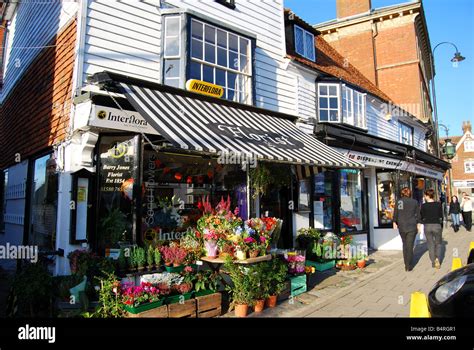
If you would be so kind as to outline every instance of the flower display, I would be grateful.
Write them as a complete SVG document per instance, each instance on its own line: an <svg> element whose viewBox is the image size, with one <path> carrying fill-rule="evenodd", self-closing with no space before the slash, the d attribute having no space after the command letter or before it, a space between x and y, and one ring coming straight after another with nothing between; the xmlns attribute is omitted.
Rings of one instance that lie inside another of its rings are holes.
<svg viewBox="0 0 474 350"><path fill-rule="evenodd" d="M160 290L152 284L147 282L142 282L139 286L135 286L128 284L123 284L121 294L123 304L133 307L137 307L144 304L158 301L160 297Z"/></svg>
<svg viewBox="0 0 474 350"><path fill-rule="evenodd" d="M285 254L285 260L287 261L288 267L288 272L295 275L305 273L305 267L306 269L305 263L306 259L304 251L290 251Z"/></svg>

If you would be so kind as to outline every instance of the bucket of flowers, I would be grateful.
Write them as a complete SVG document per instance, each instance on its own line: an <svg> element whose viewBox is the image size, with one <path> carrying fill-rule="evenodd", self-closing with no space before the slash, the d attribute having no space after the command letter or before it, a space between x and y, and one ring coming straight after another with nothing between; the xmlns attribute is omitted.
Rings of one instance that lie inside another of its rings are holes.
<svg viewBox="0 0 474 350"><path fill-rule="evenodd" d="M125 310L133 314L136 314L153 309L162 305L164 300L160 296L160 290L152 284L147 282L143 282L138 286L134 286L130 284L126 284L122 286L121 296L123 305Z"/></svg>
<svg viewBox="0 0 474 350"><path fill-rule="evenodd" d="M306 260L305 255L305 251L299 250L290 250L286 252L285 252L284 256L286 261L288 265L288 273L294 275L299 275L305 273L305 262Z"/></svg>

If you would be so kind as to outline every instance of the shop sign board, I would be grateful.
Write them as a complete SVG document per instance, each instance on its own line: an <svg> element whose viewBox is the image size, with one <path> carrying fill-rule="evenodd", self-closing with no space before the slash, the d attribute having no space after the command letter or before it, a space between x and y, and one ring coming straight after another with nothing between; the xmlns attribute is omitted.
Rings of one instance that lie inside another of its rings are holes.
<svg viewBox="0 0 474 350"><path fill-rule="evenodd" d="M474 187L474 180L468 180L464 181L453 181L453 185L454 187L463 188L467 188Z"/></svg>
<svg viewBox="0 0 474 350"><path fill-rule="evenodd" d="M134 132L137 133L143 132L149 134L153 134L157 135L158 133L138 112L125 110L98 105L92 105L91 112L88 125L90 126Z"/></svg>
<svg viewBox="0 0 474 350"><path fill-rule="evenodd" d="M186 89L193 92L204 95L217 98L221 98L223 96L224 90L221 86L206 82L194 79L193 79L186 81Z"/></svg>

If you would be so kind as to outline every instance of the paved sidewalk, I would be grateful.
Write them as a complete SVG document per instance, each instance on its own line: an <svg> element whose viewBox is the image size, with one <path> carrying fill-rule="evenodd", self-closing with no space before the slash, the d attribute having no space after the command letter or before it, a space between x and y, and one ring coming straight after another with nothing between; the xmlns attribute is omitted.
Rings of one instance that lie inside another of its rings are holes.
<svg viewBox="0 0 474 350"><path fill-rule="evenodd" d="M418 244L415 250L415 266L412 272L405 272L401 252L376 252L370 256L374 262L365 269L347 272L342 271L336 272L332 271L313 289L291 300L283 302L276 309L267 309L261 315L253 313L250 317L409 317L410 294L418 290L427 294L435 283L450 270L453 256L459 256L465 265L470 242L474 240L474 233L468 233L462 228L457 234L451 228L443 230L444 256L440 270L432 269L428 254L426 243Z"/></svg>

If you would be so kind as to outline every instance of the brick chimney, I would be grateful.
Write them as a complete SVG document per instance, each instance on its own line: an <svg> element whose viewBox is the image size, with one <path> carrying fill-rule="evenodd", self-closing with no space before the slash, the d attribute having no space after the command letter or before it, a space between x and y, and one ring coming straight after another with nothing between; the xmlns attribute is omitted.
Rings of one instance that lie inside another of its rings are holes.
<svg viewBox="0 0 474 350"><path fill-rule="evenodd" d="M359 14L365 13L371 10L371 0L336 0L337 4L337 18L340 19L347 17L353 16Z"/></svg>
<svg viewBox="0 0 474 350"><path fill-rule="evenodd" d="M471 122L469 121L464 121L462 125L463 134L466 134L467 132L472 133L472 129Z"/></svg>

